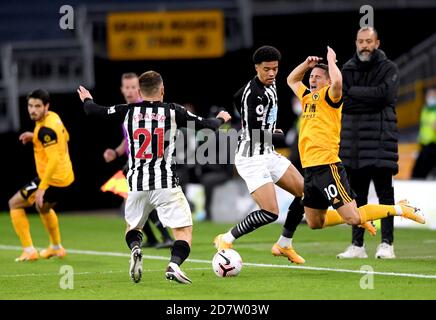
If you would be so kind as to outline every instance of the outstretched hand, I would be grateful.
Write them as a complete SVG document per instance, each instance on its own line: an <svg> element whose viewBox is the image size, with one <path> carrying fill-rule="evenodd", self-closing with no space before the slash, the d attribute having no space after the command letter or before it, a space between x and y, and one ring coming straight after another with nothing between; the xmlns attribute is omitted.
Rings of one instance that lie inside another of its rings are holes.
<svg viewBox="0 0 436 320"><path fill-rule="evenodd" d="M108 163L114 161L117 157L118 156L116 150L108 148L109 149L106 149L103 155L104 158L107 164Z"/></svg>
<svg viewBox="0 0 436 320"><path fill-rule="evenodd" d="M221 118L225 121L223 122L228 122L230 119L231 121L231 117L229 113L225 111L221 111L221 113L220 111L216 117L219 118Z"/></svg>
<svg viewBox="0 0 436 320"><path fill-rule="evenodd" d="M32 141L33 139L34 133L32 132L26 132L22 133L19 137L20 142L21 141L23 145L28 143Z"/></svg>
<svg viewBox="0 0 436 320"><path fill-rule="evenodd" d="M93 99L93 98L90 93L85 87L81 86L79 86L79 89L77 91L82 102L84 102L84 101L86 98Z"/></svg>

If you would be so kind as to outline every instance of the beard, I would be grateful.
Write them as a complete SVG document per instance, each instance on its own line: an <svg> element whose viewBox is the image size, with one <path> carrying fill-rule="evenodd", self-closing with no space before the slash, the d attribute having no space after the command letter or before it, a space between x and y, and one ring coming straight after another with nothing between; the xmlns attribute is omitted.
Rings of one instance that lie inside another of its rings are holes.
<svg viewBox="0 0 436 320"><path fill-rule="evenodd" d="M373 52L368 51L364 50L366 51L357 51L357 55L360 61L365 62L369 61L371 59L372 53Z"/></svg>

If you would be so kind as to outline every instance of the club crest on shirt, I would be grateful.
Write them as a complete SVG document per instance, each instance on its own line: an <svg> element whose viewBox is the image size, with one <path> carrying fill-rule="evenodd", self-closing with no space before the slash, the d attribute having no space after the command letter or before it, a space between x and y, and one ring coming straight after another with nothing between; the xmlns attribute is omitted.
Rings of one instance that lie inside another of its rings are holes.
<svg viewBox="0 0 436 320"><path fill-rule="evenodd" d="M48 134L46 134L43 136L43 140L44 140L42 144L45 147L52 145L57 143L57 141L56 137L54 137Z"/></svg>

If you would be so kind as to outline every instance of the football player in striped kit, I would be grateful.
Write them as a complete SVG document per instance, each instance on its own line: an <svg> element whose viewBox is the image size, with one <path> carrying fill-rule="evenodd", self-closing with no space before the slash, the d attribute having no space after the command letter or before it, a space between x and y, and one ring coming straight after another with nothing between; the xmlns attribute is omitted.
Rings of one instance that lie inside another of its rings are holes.
<svg viewBox="0 0 436 320"><path fill-rule="evenodd" d="M274 183L295 196L288 210L288 215L284 227L283 233L287 241L280 240L272 247L272 254L276 256L286 256L291 262L299 264L304 263L304 259L295 252L292 245L292 235L303 217L304 211L301 201L303 190L303 177L288 159L275 152L272 140L274 134L282 134L281 130L276 129L276 123L278 108L278 101L275 81L281 56L280 52L276 48L269 46L262 46L256 50L253 56L253 61L257 75L237 92L234 97L235 108L241 112L242 131L235 157L235 165L239 174L245 181L250 193L260 209L252 212L238 224L225 234L221 234L215 237L214 244L218 250L231 248L233 242L240 237L277 220L279 212Z"/></svg>
<svg viewBox="0 0 436 320"><path fill-rule="evenodd" d="M142 245L142 247L169 248L173 245L173 240L167 229L162 224L157 215L156 209L150 213L148 220L144 223L143 231L147 239ZM127 104L139 102L141 101L139 90L139 76L135 73L129 72L123 74L121 78L121 92ZM125 132L123 128L123 138L120 144L115 149L107 148L104 152L103 156L106 162L108 163L127 154L127 144ZM150 220L154 223L156 227L161 234L162 238L162 243L159 243L152 229ZM127 163L123 168L123 173L126 174L127 170Z"/></svg>
<svg viewBox="0 0 436 320"><path fill-rule="evenodd" d="M153 209L157 209L159 217L163 224L171 228L176 239L172 248L170 262L166 271L166 278L181 283L192 283L179 266L185 261L190 252L192 237L192 218L189 205L179 185L175 170L175 142L178 128L185 127L190 123L194 124L196 130L205 128L216 130L224 123L232 119L226 111L221 111L216 118L204 119L189 112L181 105L174 103L163 103L164 85L161 75L154 71L148 71L139 76L140 91L143 102L125 105L116 105L109 107L99 106L93 102L91 94L83 86L78 89L79 96L84 103L85 113L106 117L119 113L124 116L124 126L126 130L129 147L129 166L127 177L129 188L129 192L125 210L125 218L127 223L126 242L131 250L130 269L131 278L135 282L139 282L142 275L142 257L141 248L142 236L141 229Z"/></svg>

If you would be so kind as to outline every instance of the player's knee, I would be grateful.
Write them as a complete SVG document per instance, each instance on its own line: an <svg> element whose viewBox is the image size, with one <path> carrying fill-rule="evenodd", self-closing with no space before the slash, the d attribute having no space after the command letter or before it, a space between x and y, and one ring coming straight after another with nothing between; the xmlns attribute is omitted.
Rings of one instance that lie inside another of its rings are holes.
<svg viewBox="0 0 436 320"><path fill-rule="evenodd" d="M299 197L303 197L304 191L304 180L302 179L300 183L299 182L297 190L297 195L295 196Z"/></svg>
<svg viewBox="0 0 436 320"><path fill-rule="evenodd" d="M279 215L277 211L277 213L275 212L268 212L267 210L267 213L269 213L270 220L270 224L271 223L277 220ZM266 211L264 210L263 210L264 212Z"/></svg>
<svg viewBox="0 0 436 320"><path fill-rule="evenodd" d="M175 239L177 240L181 240L186 241L190 246L192 243L192 226L188 226L186 227L176 228L172 228L173 234Z"/></svg>
<svg viewBox="0 0 436 320"><path fill-rule="evenodd" d="M8 205L9 209L14 209L14 203L13 198L12 198L8 200Z"/></svg>
<svg viewBox="0 0 436 320"><path fill-rule="evenodd" d="M323 226L323 224L321 220L317 219L307 219L307 223L310 229L321 229Z"/></svg>
<svg viewBox="0 0 436 320"><path fill-rule="evenodd" d="M46 206L40 207L36 205L35 206L35 207L38 213L43 214L48 214L50 211L50 207L44 207Z"/></svg>
<svg viewBox="0 0 436 320"><path fill-rule="evenodd" d="M268 208L265 207L261 207L261 210L265 211L271 214L273 215L270 215L274 217L274 221L277 220L279 214L279 210L278 207L273 206L272 207L268 207Z"/></svg>
<svg viewBox="0 0 436 320"><path fill-rule="evenodd" d="M15 209L17 209L19 206L19 204L15 197L13 197L8 200L8 205L10 210Z"/></svg>
<svg viewBox="0 0 436 320"><path fill-rule="evenodd" d="M313 230L318 229L322 229L322 225L320 223L317 223L313 224L309 224L309 227Z"/></svg>
<svg viewBox="0 0 436 320"><path fill-rule="evenodd" d="M294 196L297 197L301 198L303 195L304 188L297 188L296 192L295 192Z"/></svg>

